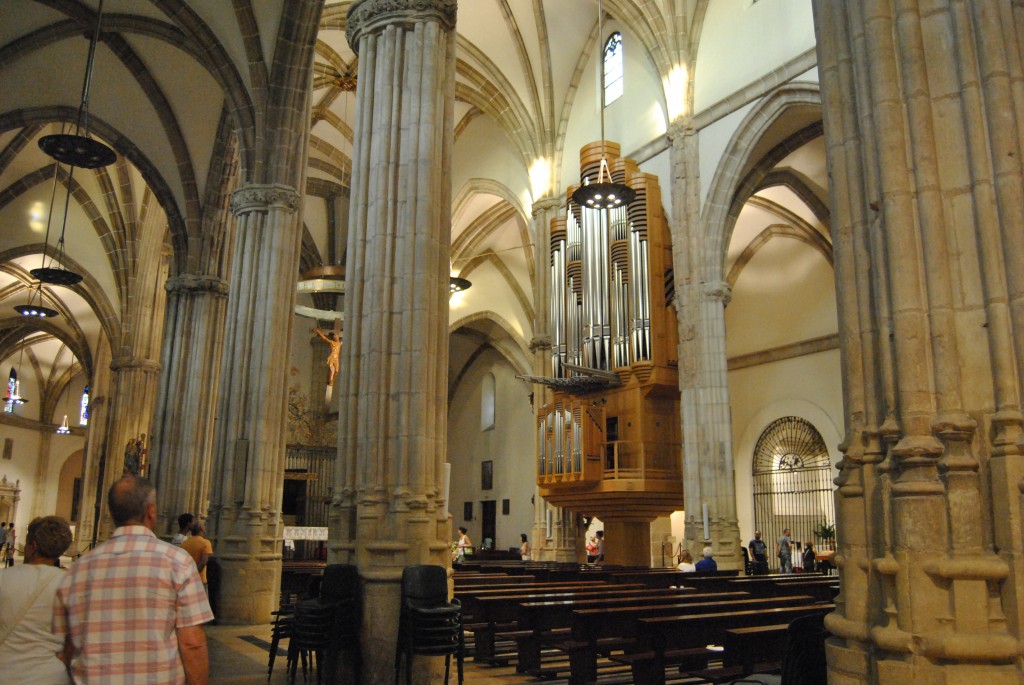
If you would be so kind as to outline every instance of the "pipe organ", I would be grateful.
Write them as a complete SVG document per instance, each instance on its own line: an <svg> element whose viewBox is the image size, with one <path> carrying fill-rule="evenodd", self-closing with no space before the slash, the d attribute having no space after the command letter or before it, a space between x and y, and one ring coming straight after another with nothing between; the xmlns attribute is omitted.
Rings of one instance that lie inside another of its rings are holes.
<svg viewBox="0 0 1024 685"><path fill-rule="evenodd" d="M571 197L577 185L567 190L567 213L551 222L551 377L529 378L550 388L538 407L536 428L537 482L547 502L606 520L646 521L682 508L681 444L677 360L677 321L671 301L674 293L670 235L663 214L657 177L640 171L635 161L618 157L618 144L595 142L581 149L581 183L588 184L598 178L600 165L606 155L613 181L634 190L635 199L607 210L578 205Z"/></svg>

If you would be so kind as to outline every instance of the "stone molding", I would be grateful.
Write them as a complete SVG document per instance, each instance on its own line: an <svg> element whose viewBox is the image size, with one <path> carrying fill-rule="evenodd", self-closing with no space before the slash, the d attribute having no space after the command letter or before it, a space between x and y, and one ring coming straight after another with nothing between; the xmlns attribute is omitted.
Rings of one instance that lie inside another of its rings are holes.
<svg viewBox="0 0 1024 685"><path fill-rule="evenodd" d="M178 276L168 278L164 286L167 293L210 293L215 295L226 296L228 292L228 283L218 277L206 275L183 274Z"/></svg>
<svg viewBox="0 0 1024 685"><path fill-rule="evenodd" d="M534 202L531 207L532 216L536 218L540 214L549 210L554 210L559 208L564 205L564 199L559 197L546 197Z"/></svg>
<svg viewBox="0 0 1024 685"><path fill-rule="evenodd" d="M433 21L438 22L446 31L454 31L456 23L457 0L362 0L356 2L350 9L347 16L346 36L349 44L358 55L359 41L364 33L371 33L388 25L397 24L409 25Z"/></svg>
<svg viewBox="0 0 1024 685"><path fill-rule="evenodd" d="M539 350L549 350L552 348L552 344L550 336L537 336L532 339L529 344L529 348L531 352L536 352Z"/></svg>
<svg viewBox="0 0 1024 685"><path fill-rule="evenodd" d="M230 204L230 210L235 217L254 211L266 210L272 207L285 209L290 212L298 211L302 197L291 187L279 184L254 184L242 187L232 193Z"/></svg>
<svg viewBox="0 0 1024 685"><path fill-rule="evenodd" d="M668 140L675 144L679 144L684 140L686 136L693 136L696 132L694 117L683 117L678 117L669 124L666 134Z"/></svg>
<svg viewBox="0 0 1024 685"><path fill-rule="evenodd" d="M136 357L121 357L110 362L110 369L115 372L126 370L141 370L145 372L158 373L161 371L162 367L160 363L152 360Z"/></svg>
<svg viewBox="0 0 1024 685"><path fill-rule="evenodd" d="M728 283L724 281L708 283L704 283L704 294L708 299L721 301L725 307L731 300L731 288Z"/></svg>

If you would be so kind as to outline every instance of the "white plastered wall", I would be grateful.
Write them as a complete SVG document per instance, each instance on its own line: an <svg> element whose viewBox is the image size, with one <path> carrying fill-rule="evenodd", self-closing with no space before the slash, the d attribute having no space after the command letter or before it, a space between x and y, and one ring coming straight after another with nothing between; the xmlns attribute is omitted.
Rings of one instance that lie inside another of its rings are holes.
<svg viewBox="0 0 1024 685"><path fill-rule="evenodd" d="M482 533L481 500L496 500L496 527L495 548L500 550L519 545L520 532L529 535L533 524L534 466L535 447L531 429L533 422L529 395L533 387L515 378L516 370L495 350L489 348L476 358L459 380L449 407L448 442L448 461L451 465L450 505L453 532L460 526L466 526L475 545L479 547L483 541ZM493 430L481 431L481 387L486 374L494 374L496 424ZM493 489L485 491L481 489L481 463L486 460L493 461ZM473 521L463 519L464 504L473 501ZM508 516L502 513L503 499L509 499L510 508Z"/></svg>

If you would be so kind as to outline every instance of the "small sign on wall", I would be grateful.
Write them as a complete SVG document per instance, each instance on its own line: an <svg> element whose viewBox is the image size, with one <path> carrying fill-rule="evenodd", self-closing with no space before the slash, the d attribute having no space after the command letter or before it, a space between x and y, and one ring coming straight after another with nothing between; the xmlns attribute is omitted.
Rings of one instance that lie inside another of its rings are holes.
<svg viewBox="0 0 1024 685"><path fill-rule="evenodd" d="M13 457L13 438L8 437L4 439L3 455L3 459L7 460L11 460Z"/></svg>

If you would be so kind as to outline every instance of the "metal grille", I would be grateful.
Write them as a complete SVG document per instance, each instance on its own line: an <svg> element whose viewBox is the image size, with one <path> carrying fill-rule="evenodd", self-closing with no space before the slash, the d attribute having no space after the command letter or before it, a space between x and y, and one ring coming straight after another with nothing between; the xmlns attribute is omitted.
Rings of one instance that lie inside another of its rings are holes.
<svg viewBox="0 0 1024 685"><path fill-rule="evenodd" d="M770 558L774 558L774 546L785 528L790 528L793 542L801 545L806 541L814 541L816 548L824 541L815 538L814 533L824 523L834 525L835 520L831 463L824 440L811 423L799 417L791 416L777 419L764 430L754 449L753 466L755 524L772 551ZM794 548L794 564L799 565L800 561Z"/></svg>

